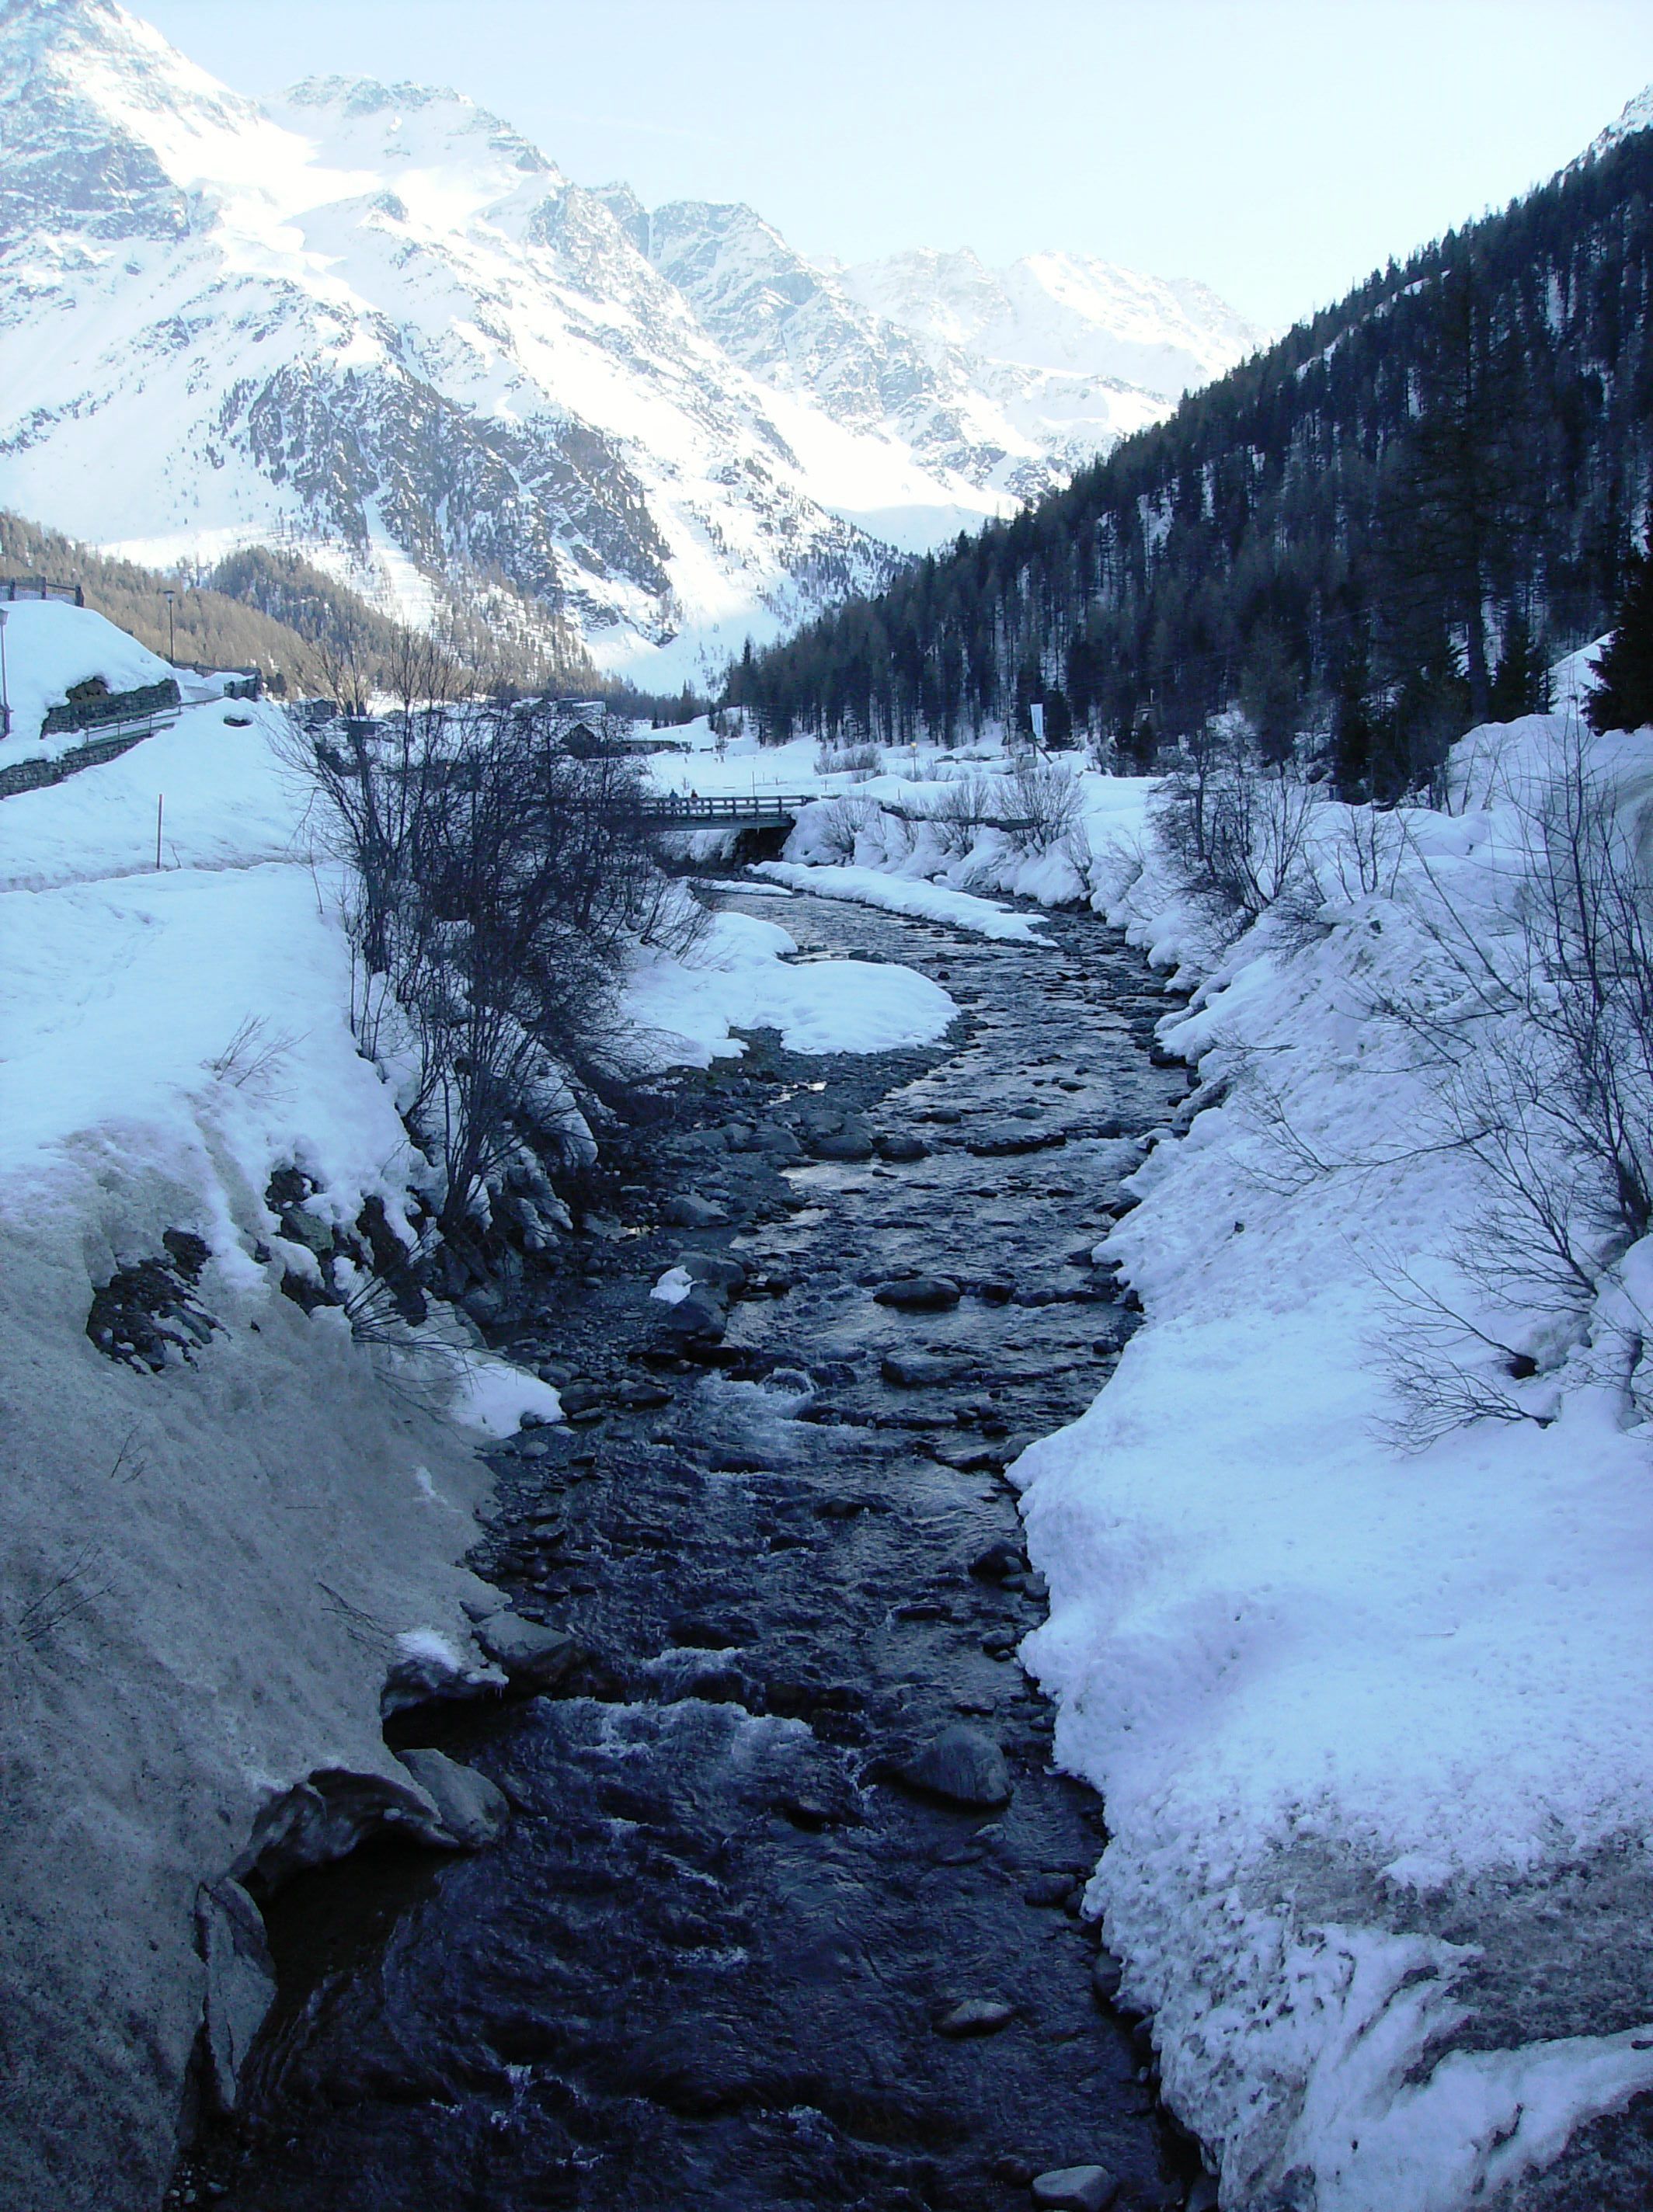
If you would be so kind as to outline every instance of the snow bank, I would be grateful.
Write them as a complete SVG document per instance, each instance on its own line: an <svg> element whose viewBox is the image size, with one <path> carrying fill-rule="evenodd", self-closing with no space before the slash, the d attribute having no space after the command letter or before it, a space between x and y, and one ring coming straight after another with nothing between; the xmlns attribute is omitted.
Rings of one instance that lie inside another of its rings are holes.
<svg viewBox="0 0 1653 2212"><path fill-rule="evenodd" d="M556 1396L535 1380L453 1360L392 1374L331 1309L307 1316L278 1288L301 1259L263 1197L274 1168L298 1165L318 1184L309 1208L326 1221L350 1221L373 1194L398 1222L415 1164L392 1099L349 1031L349 960L325 878L305 856L301 810L275 757L283 720L267 707L232 731L221 705L186 707L175 730L58 786L0 801L0 1353L8 1475L0 1558L0 1619L8 1623L6 1929L9 2067L27 2104L0 2132L0 2194L32 2208L149 2207L160 2199L204 1985L192 1929L197 1887L231 1867L261 1810L317 1768L407 1780L381 1739L378 1698L401 1638L417 1631L470 1650L463 1600L481 1588L456 1562L471 1542L486 1476L447 1413L513 1426L526 1389L552 1419ZM163 1232L182 1230L210 1249L196 1294L213 1328L193 1362L142 1373L105 1357L86 1334L92 1296L121 1267L163 1256ZM167 794L167 868L152 866L155 789ZM113 682L149 677L137 649L101 664ZM75 610L18 606L50 622Z"/></svg>
<svg viewBox="0 0 1653 2212"><path fill-rule="evenodd" d="M756 872L792 889L877 907L882 909L939 922L996 940L1036 945L1047 944L1036 921L975 895L954 890L921 878L893 878L868 866L802 864L781 860L759 864Z"/></svg>
<svg viewBox="0 0 1653 2212"><path fill-rule="evenodd" d="M937 1041L957 1014L957 1005L940 986L906 966L848 960L791 962L796 942L780 927L733 910L714 915L707 935L685 959L654 951L640 960L626 995L626 1013L636 1030L641 1052L653 1064L704 1065L745 1049L732 1031L775 1028L787 1048L802 1053L877 1052Z"/></svg>
<svg viewBox="0 0 1653 2212"><path fill-rule="evenodd" d="M95 611L64 602L21 599L5 605L4 645L8 700L11 708L11 735L0 744L0 766L53 756L82 741L85 732L58 733L43 741L40 726L49 708L64 703L70 687L100 677L111 692L125 691L160 683L174 674L169 664Z"/></svg>

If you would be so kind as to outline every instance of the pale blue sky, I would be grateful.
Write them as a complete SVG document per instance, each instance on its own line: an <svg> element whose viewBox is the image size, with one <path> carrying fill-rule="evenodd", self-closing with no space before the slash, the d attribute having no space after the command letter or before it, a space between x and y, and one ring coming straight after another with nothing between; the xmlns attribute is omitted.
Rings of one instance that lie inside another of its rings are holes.
<svg viewBox="0 0 1653 2212"><path fill-rule="evenodd" d="M339 72L449 83L508 118L578 182L626 179L651 205L671 198L748 200L805 252L859 259L913 245L970 246L992 262L1048 246L1086 251L1158 274L1200 276L1259 321L1283 323L1335 296L1377 264L1518 193L1568 161L1653 77L1653 0L129 0L199 63L255 95L308 74Z"/></svg>

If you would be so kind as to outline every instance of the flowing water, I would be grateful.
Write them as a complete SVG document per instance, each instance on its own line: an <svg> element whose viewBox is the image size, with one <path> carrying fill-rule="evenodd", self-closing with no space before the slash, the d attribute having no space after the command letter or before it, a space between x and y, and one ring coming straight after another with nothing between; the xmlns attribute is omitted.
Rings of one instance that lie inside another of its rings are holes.
<svg viewBox="0 0 1653 2212"><path fill-rule="evenodd" d="M535 2206L686 2212L1026 2205L1034 2173L1095 2160L1121 2179L1121 2204L1181 2204L1192 2167L1156 2105L1144 2035L1106 2003L1109 1966L1079 1899L1107 1832L1100 1801L1048 1765L1053 1718L1014 1657L1044 1594L1023 1562L1007 1461L1094 1397L1133 1321L1110 1277L1090 1261L1144 1131L1166 1121L1188 1080L1151 1050L1165 996L1116 935L1088 915L1047 917L1048 950L987 942L934 925L815 899L733 901L786 924L810 955L901 959L943 981L963 1015L940 1048L878 1056L800 1060L760 1037L746 1059L662 1085L663 1119L593 1230L550 1320L514 1340L519 1357L562 1362L574 1419L496 1453L495 1522L475 1562L529 1617L571 1628L587 1656L559 1694L402 1716L395 1741L435 1744L496 1779L514 1808L502 1840L471 1858L376 1848L293 1882L268 1911L283 1990L249 2072L246 2115L183 2169L174 2197L254 2212L518 2212ZM720 1347L680 1358L650 1285L685 1249L738 1258L748 1275ZM962 1723L993 1737L1009 1762L1010 1803L970 1808L915 1790L899 1770L939 1729ZM830 1152L833 1112L864 1116L903 1158L785 1160L787 1127ZM950 1277L964 1292L950 1310L909 1312L874 1300L874 1286L900 1276ZM662 1198L690 1186L732 1224L689 1232L660 1224Z"/></svg>

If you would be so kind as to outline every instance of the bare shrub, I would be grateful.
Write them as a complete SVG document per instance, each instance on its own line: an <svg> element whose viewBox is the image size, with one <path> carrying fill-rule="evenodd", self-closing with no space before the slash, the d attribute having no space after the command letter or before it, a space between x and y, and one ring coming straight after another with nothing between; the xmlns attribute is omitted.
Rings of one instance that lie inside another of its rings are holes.
<svg viewBox="0 0 1653 2212"><path fill-rule="evenodd" d="M1191 750L1163 782L1150 818L1155 838L1182 891L1243 926L1278 908L1302 918L1322 903L1309 861L1310 835L1321 799L1316 787L1282 775L1264 773L1252 764L1239 738L1221 732Z"/></svg>
<svg viewBox="0 0 1653 2212"><path fill-rule="evenodd" d="M811 831L817 842L836 860L847 864L854 861L860 837L877 823L879 810L872 800L844 798L824 804L811 817Z"/></svg>
<svg viewBox="0 0 1653 2212"><path fill-rule="evenodd" d="M817 772L823 775L845 773L854 781L866 781L883 773L884 764L882 749L874 743L866 743L847 747L836 747L823 742L817 749L815 760Z"/></svg>
<svg viewBox="0 0 1653 2212"><path fill-rule="evenodd" d="M405 1111L445 1171L441 1227L452 1236L502 1172L524 1127L554 1133L566 1119L566 1068L593 1080L611 1077L618 986L640 933L681 944L701 923L680 894L665 890L641 813L638 769L624 758L574 758L559 747L547 712L533 707L467 707L399 716L386 730L351 729L341 751L318 745L313 763L337 848L349 864L351 886L347 921L358 964L352 1015L363 1051L412 1070Z"/></svg>
<svg viewBox="0 0 1653 2212"><path fill-rule="evenodd" d="M1319 884L1328 898L1333 881L1346 901L1352 902L1360 896L1393 897L1407 845L1403 827L1395 813L1374 806L1328 803L1320 821L1330 830L1316 842L1316 872Z"/></svg>
<svg viewBox="0 0 1653 2212"><path fill-rule="evenodd" d="M1006 783L1004 793L1005 813L1015 822L1011 834L1018 846L1038 854L1048 851L1067 838L1079 823L1082 801L1081 787L1073 772L1065 765L1047 763L1029 757L1018 761Z"/></svg>
<svg viewBox="0 0 1653 2212"><path fill-rule="evenodd" d="M216 1079L238 1089L258 1087L283 1057L301 1041L296 1032L272 1030L266 1017L248 1016L239 1024L223 1048L203 1064Z"/></svg>
<svg viewBox="0 0 1653 2212"><path fill-rule="evenodd" d="M1433 1074L1442 1136L1480 1164L1488 1199L1454 1256L1460 1272L1493 1310L1523 1316L1558 1359L1599 1323L1595 1352L1634 1370L1653 1328L1616 1275L1618 1260L1653 1226L1653 893L1612 788L1595 772L1586 742L1575 738L1539 794L1523 805L1515 928L1500 931L1462 910L1424 865L1435 899L1420 918L1439 960L1432 989L1376 1009L1411 1038L1417 1058ZM1441 1315L1420 1331L1413 1302L1404 1346L1417 1373L1396 1376L1403 1400L1439 1419L1442 1386L1427 1383L1428 1368L1449 1374L1440 1345ZM1460 1389L1454 1399L1467 1419L1487 1413ZM1602 1321L1602 1291L1611 1290L1617 1317Z"/></svg>
<svg viewBox="0 0 1653 2212"><path fill-rule="evenodd" d="M1000 809L1000 793L997 780L975 771L951 778L944 791L927 807L925 818L933 825L937 842L946 854L957 856L967 851L981 828L995 819Z"/></svg>

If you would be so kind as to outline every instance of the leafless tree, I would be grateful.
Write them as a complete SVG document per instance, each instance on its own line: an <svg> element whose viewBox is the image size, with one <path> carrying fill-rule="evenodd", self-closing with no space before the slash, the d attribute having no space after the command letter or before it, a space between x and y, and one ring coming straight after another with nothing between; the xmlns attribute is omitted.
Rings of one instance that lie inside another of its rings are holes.
<svg viewBox="0 0 1653 2212"><path fill-rule="evenodd" d="M682 947L704 918L677 887L665 885L641 809L639 770L623 757L571 757L541 707L472 704L394 717L387 729L363 729L316 748L315 771L351 882L349 923L361 970L356 1027L365 1052L400 1059L416 1072L408 1115L445 1170L440 1228L452 1238L477 1211L483 1193L511 1164L526 1130L554 1151L569 1121L568 1075L593 1083L616 1075L618 985L640 938Z"/></svg>

